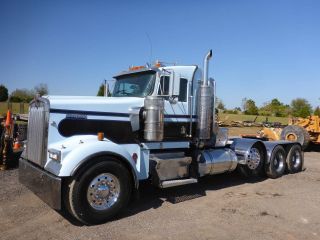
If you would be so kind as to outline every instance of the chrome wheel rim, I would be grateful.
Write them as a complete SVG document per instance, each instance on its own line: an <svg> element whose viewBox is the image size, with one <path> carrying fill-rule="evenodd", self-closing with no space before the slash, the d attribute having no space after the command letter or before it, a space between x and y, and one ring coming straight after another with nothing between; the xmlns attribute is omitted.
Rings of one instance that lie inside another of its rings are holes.
<svg viewBox="0 0 320 240"><path fill-rule="evenodd" d="M118 199L120 192L120 183L118 178L114 175L110 173L102 173L94 178L90 183L87 190L87 200L91 207L92 207L96 210L104 210L108 209L114 205L118 200Z"/></svg>
<svg viewBox="0 0 320 240"><path fill-rule="evenodd" d="M247 164L249 168L249 169L253 170L257 168L259 166L261 159L260 153L258 149L256 148L251 148L248 156Z"/></svg>
<svg viewBox="0 0 320 240"><path fill-rule="evenodd" d="M282 153L280 152L278 152L278 154L277 152L273 161L273 164L277 172L279 172L283 169L284 165L284 157Z"/></svg>
<svg viewBox="0 0 320 240"><path fill-rule="evenodd" d="M301 155L300 151L296 150L296 152L295 150L292 156L291 161L293 164L294 168L298 168L301 162Z"/></svg>

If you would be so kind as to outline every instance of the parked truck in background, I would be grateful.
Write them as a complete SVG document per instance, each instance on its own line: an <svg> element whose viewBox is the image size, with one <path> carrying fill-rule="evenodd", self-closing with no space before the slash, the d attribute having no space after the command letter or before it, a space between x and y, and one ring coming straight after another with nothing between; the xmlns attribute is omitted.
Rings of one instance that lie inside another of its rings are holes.
<svg viewBox="0 0 320 240"><path fill-rule="evenodd" d="M25 150L19 164L19 181L29 188L51 207L58 210L65 208L77 219L86 224L98 224L110 219L126 206L132 194L139 190L139 181L148 180L158 187L165 188L195 183L203 176L233 171L237 169L243 175L249 177L267 175L272 178L281 177L286 169L292 174L301 171L303 163L303 154L299 143L284 141L262 141L258 139L228 138L228 129L217 127L215 115L215 81L208 77L209 60L212 56L212 50L205 55L203 72L197 65L185 66L164 66L158 63L154 66L145 66L133 67L115 76L116 82L111 97L97 97L49 96L36 99L30 103L27 141Z"/></svg>

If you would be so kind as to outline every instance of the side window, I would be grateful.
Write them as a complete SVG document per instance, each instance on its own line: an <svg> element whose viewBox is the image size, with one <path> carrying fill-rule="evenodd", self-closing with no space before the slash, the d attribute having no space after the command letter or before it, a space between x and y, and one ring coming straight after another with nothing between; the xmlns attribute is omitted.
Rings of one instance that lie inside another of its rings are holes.
<svg viewBox="0 0 320 240"><path fill-rule="evenodd" d="M169 89L170 77L168 76L161 76L160 81L160 83L158 91L158 95L169 95Z"/></svg>
<svg viewBox="0 0 320 240"><path fill-rule="evenodd" d="M180 83L179 92L178 101L182 102L186 102L187 100L187 94L188 80L184 78L180 78Z"/></svg>

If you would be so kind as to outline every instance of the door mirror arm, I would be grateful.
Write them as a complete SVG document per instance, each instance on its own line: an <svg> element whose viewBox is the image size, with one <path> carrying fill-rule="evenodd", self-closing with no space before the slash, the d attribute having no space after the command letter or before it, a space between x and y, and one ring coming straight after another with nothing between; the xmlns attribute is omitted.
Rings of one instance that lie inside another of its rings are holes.
<svg viewBox="0 0 320 240"><path fill-rule="evenodd" d="M169 102L172 104L176 104L178 101L178 96L169 96Z"/></svg>

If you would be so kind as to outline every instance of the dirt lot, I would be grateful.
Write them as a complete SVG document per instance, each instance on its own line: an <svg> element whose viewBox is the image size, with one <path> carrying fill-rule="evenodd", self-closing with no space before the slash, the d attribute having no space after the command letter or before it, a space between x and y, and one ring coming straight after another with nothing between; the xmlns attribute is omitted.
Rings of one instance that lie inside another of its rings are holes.
<svg viewBox="0 0 320 240"><path fill-rule="evenodd" d="M18 173L16 169L0 173L0 222L1 230L0 239L21 239L25 240L34 239L140 239L265 239L320 239L320 152L306 152L305 157L305 171L292 175L286 175L279 179L261 179L255 182L250 182L243 180L236 174L226 174L205 178L198 184L163 190L156 189L149 185L143 185L141 191L141 200L132 203L116 220L97 226L81 226L65 218L50 208L22 185L18 183ZM176 198L194 195L199 197L173 204Z"/></svg>

